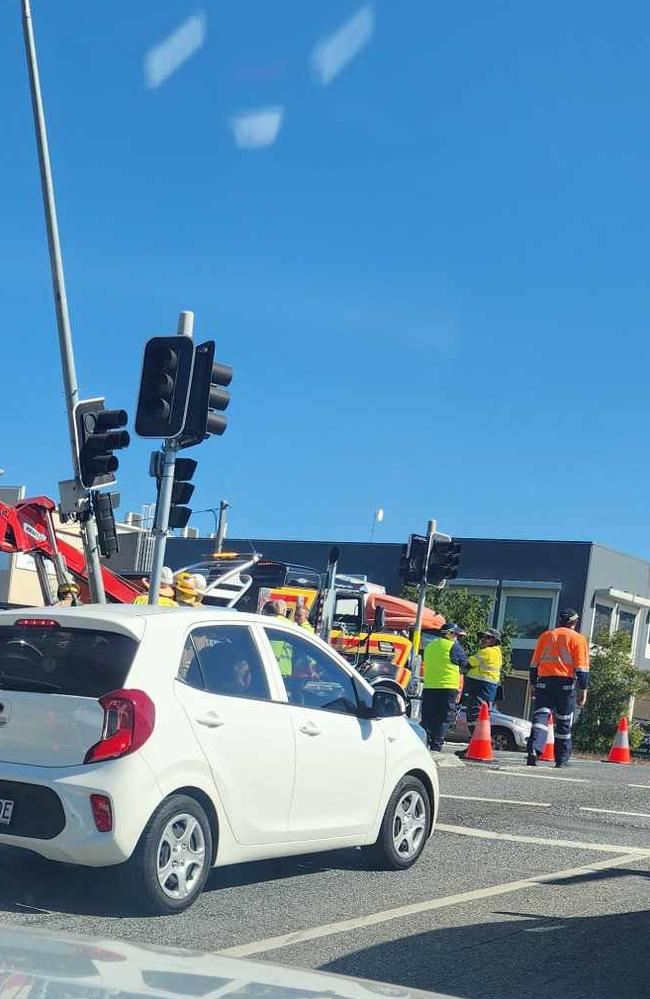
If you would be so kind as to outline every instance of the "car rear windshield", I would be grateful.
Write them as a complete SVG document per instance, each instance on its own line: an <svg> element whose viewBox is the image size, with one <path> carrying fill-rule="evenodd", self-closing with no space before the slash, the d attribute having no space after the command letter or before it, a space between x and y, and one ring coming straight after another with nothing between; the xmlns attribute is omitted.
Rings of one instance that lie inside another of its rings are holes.
<svg viewBox="0 0 650 999"><path fill-rule="evenodd" d="M0 627L0 689L69 695L97 698L108 692L123 687L138 645L136 640L127 636L105 631L82 629L69 629L56 626L40 627L15 625Z"/></svg>

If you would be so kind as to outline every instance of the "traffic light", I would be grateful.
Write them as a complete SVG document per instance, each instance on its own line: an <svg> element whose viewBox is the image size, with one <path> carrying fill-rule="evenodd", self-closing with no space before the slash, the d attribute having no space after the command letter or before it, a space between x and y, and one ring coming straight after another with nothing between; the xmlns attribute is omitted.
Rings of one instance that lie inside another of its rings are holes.
<svg viewBox="0 0 650 999"><path fill-rule="evenodd" d="M229 406L230 394L225 388L232 382L233 372L230 366L214 362L215 346L214 341L207 341L195 348L194 366L184 429L179 442L179 448L187 448L199 443L212 435L222 435L227 427L227 417L221 414Z"/></svg>
<svg viewBox="0 0 650 999"><path fill-rule="evenodd" d="M426 537L415 534L411 534L401 557L399 574L401 579L407 583L419 583L424 579L426 558L428 542Z"/></svg>
<svg viewBox="0 0 650 999"><path fill-rule="evenodd" d="M192 509L186 506L195 490L195 486L190 482L198 465L197 460L185 458L177 458L175 464L171 503L168 523L169 529L183 528L187 525L192 513Z"/></svg>
<svg viewBox="0 0 650 999"><path fill-rule="evenodd" d="M434 539L427 569L427 582L438 585L447 579L453 579L457 577L460 558L461 547L460 543L450 540L438 540Z"/></svg>
<svg viewBox="0 0 650 999"><path fill-rule="evenodd" d="M174 439L180 436L184 427L193 368L195 347L191 338L182 335L152 337L145 347L135 423L136 433L141 437Z"/></svg>
<svg viewBox="0 0 650 999"><path fill-rule="evenodd" d="M130 442L129 434L124 428L129 418L125 410L108 410L104 408L104 400L99 398L78 402L74 408L74 414L79 475L82 485L88 489L115 482L115 474L119 465L119 459L113 454L114 450L126 448Z"/></svg>
<svg viewBox="0 0 650 999"><path fill-rule="evenodd" d="M93 510L95 515L99 548L102 555L106 557L119 552L119 547L113 510L113 502L111 494L98 492L93 494Z"/></svg>
<svg viewBox="0 0 650 999"><path fill-rule="evenodd" d="M199 463L195 460L187 458L176 458L174 468L174 476L168 522L168 529L182 528L186 526L191 516L192 510L186 506L193 494L195 487L191 482ZM150 474L156 478L158 497L159 499L163 462L163 452L153 452L150 461Z"/></svg>

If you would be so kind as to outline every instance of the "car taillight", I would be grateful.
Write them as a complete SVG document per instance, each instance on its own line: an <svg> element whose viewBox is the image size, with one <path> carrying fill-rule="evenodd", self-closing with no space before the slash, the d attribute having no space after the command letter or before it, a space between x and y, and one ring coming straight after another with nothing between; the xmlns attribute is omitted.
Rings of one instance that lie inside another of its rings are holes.
<svg viewBox="0 0 650 999"><path fill-rule="evenodd" d="M104 710L104 720L101 740L88 750L84 760L85 764L119 758L136 751L146 742L153 730L155 722L155 705L144 691L124 689L115 691L102 696L98 701Z"/></svg>
<svg viewBox="0 0 650 999"><path fill-rule="evenodd" d="M23 618L18 620L14 623L16 627L45 629L44 628L60 628L60 622L54 619L40 618Z"/></svg>
<svg viewBox="0 0 650 999"><path fill-rule="evenodd" d="M107 796L100 794L91 794L90 799L94 822L96 827L99 832L110 832L113 827L113 820L112 809L110 800Z"/></svg>

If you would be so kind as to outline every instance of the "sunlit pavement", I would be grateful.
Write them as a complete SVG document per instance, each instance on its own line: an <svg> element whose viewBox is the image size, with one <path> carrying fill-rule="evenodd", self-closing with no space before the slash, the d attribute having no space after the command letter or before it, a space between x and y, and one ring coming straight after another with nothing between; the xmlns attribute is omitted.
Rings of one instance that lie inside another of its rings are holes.
<svg viewBox="0 0 650 999"><path fill-rule="evenodd" d="M235 867L212 872L208 890L191 910L182 916L148 919L133 917L117 886L114 872L64 868L9 849L0 850L0 922L38 925L54 930L238 953L289 964L323 968L462 996L510 999L521 994L548 999L550 990L577 998L649 993L648 966L643 954L650 923L650 766L611 766L597 761L577 761L559 772L550 765L526 768L521 754L503 753L491 764L440 770L441 794L439 827L418 866L403 874L370 870L361 850Z"/></svg>

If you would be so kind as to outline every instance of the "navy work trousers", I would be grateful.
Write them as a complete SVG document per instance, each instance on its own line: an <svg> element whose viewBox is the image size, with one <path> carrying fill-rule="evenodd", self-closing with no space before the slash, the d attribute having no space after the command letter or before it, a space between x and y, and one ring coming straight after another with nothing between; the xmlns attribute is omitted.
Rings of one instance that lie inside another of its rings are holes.
<svg viewBox="0 0 650 999"><path fill-rule="evenodd" d="M555 763L566 763L571 755L571 731L576 705L575 687L573 681L562 677L544 677L537 680L535 691L535 702L532 731L528 744L528 752L534 751L538 756L543 752L548 734L549 714L553 714L555 729Z"/></svg>
<svg viewBox="0 0 650 999"><path fill-rule="evenodd" d="M472 734L478 719L480 708L482 703L486 703L490 709L495 702L498 686L496 683L469 677L465 678L464 692L466 703L466 714L469 731Z"/></svg>
<svg viewBox="0 0 650 999"><path fill-rule="evenodd" d="M452 689L428 688L423 691L421 710L421 722L427 733L429 749L438 751L442 749L446 733L451 724L456 720L456 701L459 691Z"/></svg>

